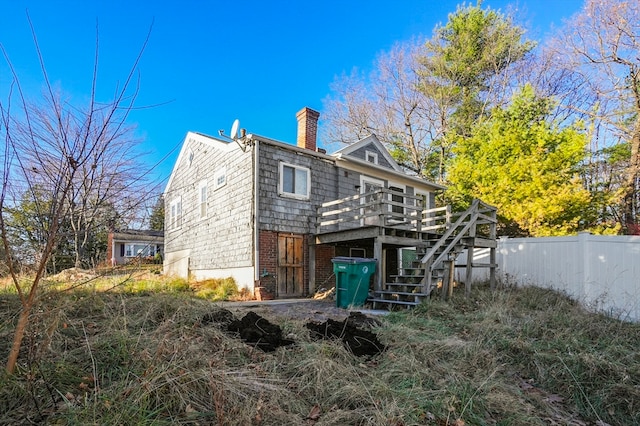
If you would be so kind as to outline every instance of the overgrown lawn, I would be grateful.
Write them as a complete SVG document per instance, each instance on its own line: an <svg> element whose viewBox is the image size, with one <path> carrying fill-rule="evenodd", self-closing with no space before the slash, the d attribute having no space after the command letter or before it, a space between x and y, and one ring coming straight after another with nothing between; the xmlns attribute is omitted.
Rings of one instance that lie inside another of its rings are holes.
<svg viewBox="0 0 640 426"><path fill-rule="evenodd" d="M504 289L494 293L479 287L469 301L456 294L451 302L433 300L413 310L394 312L381 318L381 325L372 329L388 350L373 359L355 357L338 341L312 341L303 321L279 316L266 319L279 325L296 344L265 353L226 333L219 324L201 322L204 316L221 308L218 303L194 297L196 292L208 289L206 285L194 291L97 291L80 288L65 292L53 287L41 299L33 315L15 376L0 375L0 424L69 424L302 425L640 425L640 326L587 312L561 293L535 288ZM6 358L20 304L15 294L3 291L0 295L0 357Z"/></svg>

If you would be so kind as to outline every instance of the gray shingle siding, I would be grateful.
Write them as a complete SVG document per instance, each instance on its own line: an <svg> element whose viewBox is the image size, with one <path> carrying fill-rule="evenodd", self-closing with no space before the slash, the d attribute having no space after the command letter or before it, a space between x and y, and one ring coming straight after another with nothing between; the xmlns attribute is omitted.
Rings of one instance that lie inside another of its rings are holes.
<svg viewBox="0 0 640 426"><path fill-rule="evenodd" d="M311 232L317 208L321 203L338 198L338 169L333 163L319 159L311 153L307 156L303 153L291 151L266 143L260 145L259 190L260 195L259 206L259 226L261 230L280 232L290 232L300 234L307 234ZM278 187L280 180L280 162L310 169L310 195L309 200L302 200L279 195Z"/></svg>
<svg viewBox="0 0 640 426"><path fill-rule="evenodd" d="M348 154L351 157L357 158L361 160L366 160L366 153L367 151L376 153L378 158L378 165L388 168L393 169L393 167L387 160L382 152L373 144L369 144L354 151Z"/></svg>

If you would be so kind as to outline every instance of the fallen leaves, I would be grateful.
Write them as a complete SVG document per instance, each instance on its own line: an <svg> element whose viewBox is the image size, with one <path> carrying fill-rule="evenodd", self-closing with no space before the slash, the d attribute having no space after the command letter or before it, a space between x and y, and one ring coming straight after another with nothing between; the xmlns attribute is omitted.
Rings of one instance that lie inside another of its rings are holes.
<svg viewBox="0 0 640 426"><path fill-rule="evenodd" d="M314 405L310 411L310 412L307 417L307 420L311 420L311 421L315 422L319 419L321 414L321 410L320 406L316 404L317 405Z"/></svg>

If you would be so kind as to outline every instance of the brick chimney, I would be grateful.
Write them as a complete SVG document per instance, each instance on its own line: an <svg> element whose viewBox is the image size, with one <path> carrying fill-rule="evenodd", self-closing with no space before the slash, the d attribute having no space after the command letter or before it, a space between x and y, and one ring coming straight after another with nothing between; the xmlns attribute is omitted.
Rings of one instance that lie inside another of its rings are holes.
<svg viewBox="0 0 640 426"><path fill-rule="evenodd" d="M316 151L317 126L320 113L307 107L305 107L296 114L298 122L297 143L298 147Z"/></svg>

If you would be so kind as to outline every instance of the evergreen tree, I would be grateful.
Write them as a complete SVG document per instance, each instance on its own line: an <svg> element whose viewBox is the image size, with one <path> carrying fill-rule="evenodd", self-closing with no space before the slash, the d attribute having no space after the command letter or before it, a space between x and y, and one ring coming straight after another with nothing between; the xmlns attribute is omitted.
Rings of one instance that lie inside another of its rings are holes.
<svg viewBox="0 0 640 426"><path fill-rule="evenodd" d="M161 194L157 201L152 210L150 218L150 229L153 230L160 231L164 230L165 211L164 204L164 198Z"/></svg>
<svg viewBox="0 0 640 426"><path fill-rule="evenodd" d="M439 150L439 182L446 182L446 164L451 155L451 149L458 135L469 136L473 126L487 116L493 107L501 105L508 100L513 79L510 73L512 65L522 60L535 47L535 43L524 39L525 30L514 24L510 17L490 9L483 9L480 2L475 6L459 6L455 13L450 14L446 25L437 27L431 40L426 43L426 53L420 61L424 67L420 70L421 80L419 87L426 98L431 99L442 108L439 113L442 122L440 135L432 142Z"/></svg>

